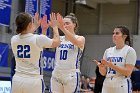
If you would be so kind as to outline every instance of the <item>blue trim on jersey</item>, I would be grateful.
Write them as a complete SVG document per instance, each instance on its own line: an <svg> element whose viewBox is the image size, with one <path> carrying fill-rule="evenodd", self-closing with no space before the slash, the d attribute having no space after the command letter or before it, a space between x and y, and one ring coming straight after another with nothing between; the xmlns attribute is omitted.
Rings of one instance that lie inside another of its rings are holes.
<svg viewBox="0 0 140 93"><path fill-rule="evenodd" d="M78 89L80 89L79 84L79 74L80 73L76 72L77 78L77 82L76 87L74 93L76 93L81 90Z"/></svg>
<svg viewBox="0 0 140 93"><path fill-rule="evenodd" d="M76 69L78 69L78 63L81 56L82 52L80 48L78 48L78 52L76 62Z"/></svg>
<svg viewBox="0 0 140 93"><path fill-rule="evenodd" d="M44 82L41 78L42 84L42 93L44 93L45 89L44 91L45 86Z"/></svg>
<svg viewBox="0 0 140 93"><path fill-rule="evenodd" d="M130 80L127 79L128 89L128 93L132 93L130 92L131 90L130 86L131 88L130 84Z"/></svg>
<svg viewBox="0 0 140 93"><path fill-rule="evenodd" d="M49 93L52 93L51 85L51 81L50 83L50 86ZM51 79L52 79L52 78L51 77Z"/></svg>
<svg viewBox="0 0 140 93"><path fill-rule="evenodd" d="M41 50L40 55L39 62L40 72L40 76L42 73L42 69L41 64L41 60L43 52Z"/></svg>

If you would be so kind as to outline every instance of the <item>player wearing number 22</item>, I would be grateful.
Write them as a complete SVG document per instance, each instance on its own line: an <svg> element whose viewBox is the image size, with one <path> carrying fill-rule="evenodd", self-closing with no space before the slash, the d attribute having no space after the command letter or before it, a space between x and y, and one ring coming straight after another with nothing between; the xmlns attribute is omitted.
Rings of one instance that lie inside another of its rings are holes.
<svg viewBox="0 0 140 93"><path fill-rule="evenodd" d="M114 29L112 39L113 37L113 42L114 42L116 46L108 48L105 52L102 61L101 59L101 64L98 64L97 60L96 62L99 67L99 70L101 74L106 76L106 79L105 79L103 84L102 93L132 93L131 83L130 78L132 72L136 61L136 54L135 50L131 47L129 46L132 43L130 43L130 39L129 30L124 26L118 26ZM129 44L128 46L127 44Z"/></svg>
<svg viewBox="0 0 140 93"><path fill-rule="evenodd" d="M16 22L17 28L16 33L17 31L17 35L14 35L11 39L11 44L12 50L14 54L16 61L16 72L12 80L12 93L44 93L44 88L45 88L43 80L41 64L41 57L43 49L44 48L56 47L57 46L60 44L60 40L57 26L56 25L56 19L53 13L51 15L50 21L50 25L53 29L54 34L52 39L48 38L47 36L43 35L31 34L40 26L40 22L43 26L43 23L45 23L43 19L47 19L44 16L42 20L37 18L39 17L38 13L35 14L34 21L32 21L32 17L29 14L25 13L20 13L16 18Z"/></svg>
<svg viewBox="0 0 140 93"><path fill-rule="evenodd" d="M52 73L51 82L51 90L50 88L51 93L79 93L79 89L80 89L79 85L80 81L79 74L80 74L79 67L79 60L82 54L83 48L84 50L85 38L82 36L76 35L75 32L77 31L78 25L77 19L73 13L70 13L70 14L66 16L63 19L62 17L59 13L57 16L57 19L59 23L58 24L59 27L65 35L66 36L60 36L60 42L61 40L60 46L56 48L56 53L55 57L56 63L55 67Z"/></svg>

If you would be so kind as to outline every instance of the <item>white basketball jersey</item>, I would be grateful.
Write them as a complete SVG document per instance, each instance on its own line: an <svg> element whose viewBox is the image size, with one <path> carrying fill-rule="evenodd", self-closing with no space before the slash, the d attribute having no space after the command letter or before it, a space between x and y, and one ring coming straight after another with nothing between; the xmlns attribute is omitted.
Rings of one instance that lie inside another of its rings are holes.
<svg viewBox="0 0 140 93"><path fill-rule="evenodd" d="M131 61L130 59L129 62L126 62L127 59L126 59L128 52L130 52L131 49L132 51L132 47L131 47L127 45L126 45L121 49L116 49L116 45L115 47L112 47L106 50L103 58L109 61L109 59L111 59L113 64L119 66L120 67L124 67L126 63L127 64L131 64L134 65L135 64L135 60ZM106 77L117 76L123 76L123 75L116 71L111 68L109 68L108 66L107 71Z"/></svg>
<svg viewBox="0 0 140 93"><path fill-rule="evenodd" d="M46 46L50 47L52 43L51 39L50 39L43 35L37 35L29 33L30 34L20 35L20 34L13 36L11 40L11 44L12 50L14 54L16 62L16 72L22 73L25 74L35 74L40 75L41 73L41 69L40 65L42 64L40 64L43 48L43 47L47 47Z"/></svg>
<svg viewBox="0 0 140 93"><path fill-rule="evenodd" d="M56 48L56 52L55 59L56 63L55 65L55 69L64 70L75 69L79 69L80 65L80 61L79 60L82 54L83 49L78 48L78 47L73 44L68 40L64 37L66 36L61 36L60 38L61 42L60 46ZM76 39L78 36L79 35L75 35Z"/></svg>

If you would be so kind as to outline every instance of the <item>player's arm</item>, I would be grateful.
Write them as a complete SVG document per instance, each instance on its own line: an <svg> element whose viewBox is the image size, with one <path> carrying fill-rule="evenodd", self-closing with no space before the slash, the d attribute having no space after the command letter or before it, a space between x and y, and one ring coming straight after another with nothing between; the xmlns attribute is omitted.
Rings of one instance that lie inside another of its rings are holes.
<svg viewBox="0 0 140 93"><path fill-rule="evenodd" d="M36 11L35 15L32 20L33 20L32 23L33 24L32 27L32 32L36 31L39 26L40 26L41 22L42 19L39 19L39 15Z"/></svg>
<svg viewBox="0 0 140 93"><path fill-rule="evenodd" d="M69 41L71 42L76 46L80 48L84 48L85 42L85 38L82 36L78 36L78 38L77 38L71 33L67 30L65 30L67 29L63 30L63 32Z"/></svg>
<svg viewBox="0 0 140 93"><path fill-rule="evenodd" d="M129 75L130 77L133 70L136 60L136 53L132 48L128 53L126 57L126 63L124 67L120 67L113 64L112 63L111 59L108 63L106 60L103 60L102 62L105 66L109 67L122 74L123 74L123 75L128 77Z"/></svg>
<svg viewBox="0 0 140 93"><path fill-rule="evenodd" d="M102 62L105 66L109 67L118 72L124 75L125 76L130 76L134 67L132 64L125 64L125 66L124 67L120 67L113 64L112 63L111 61L102 60Z"/></svg>
<svg viewBox="0 0 140 93"><path fill-rule="evenodd" d="M46 35L47 32L46 32L49 26L49 24L47 22L47 15L44 15L42 19L41 24L42 34L45 35Z"/></svg>
<svg viewBox="0 0 140 93"><path fill-rule="evenodd" d="M85 38L83 36L79 36L77 39L74 34L71 33L66 29L64 27L63 17L59 14L57 14L58 25L59 27L63 32L69 41L73 43L75 45L80 48L84 48L85 42Z"/></svg>
<svg viewBox="0 0 140 93"><path fill-rule="evenodd" d="M50 16L50 22L49 20L47 24L47 16L45 15L44 17L43 15L43 19L41 23L42 33L42 34L46 35L46 31L50 25L52 27L53 31L52 46L51 44L50 48L54 48L59 46L60 42L60 38L58 30L57 22L56 18L55 13L51 13Z"/></svg>
<svg viewBox="0 0 140 93"><path fill-rule="evenodd" d="M58 27L53 27L53 36L52 40L53 42L51 46L51 48L54 48L59 46L60 44L60 38L58 30Z"/></svg>

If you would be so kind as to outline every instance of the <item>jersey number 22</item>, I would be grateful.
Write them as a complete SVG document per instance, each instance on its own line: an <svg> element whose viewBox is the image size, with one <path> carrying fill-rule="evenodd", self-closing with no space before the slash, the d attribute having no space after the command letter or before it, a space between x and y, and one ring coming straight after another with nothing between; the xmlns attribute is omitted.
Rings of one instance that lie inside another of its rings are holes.
<svg viewBox="0 0 140 93"><path fill-rule="evenodd" d="M20 58L30 58L30 53L29 55L30 50L30 46L28 45L18 45L17 48L17 56Z"/></svg>

